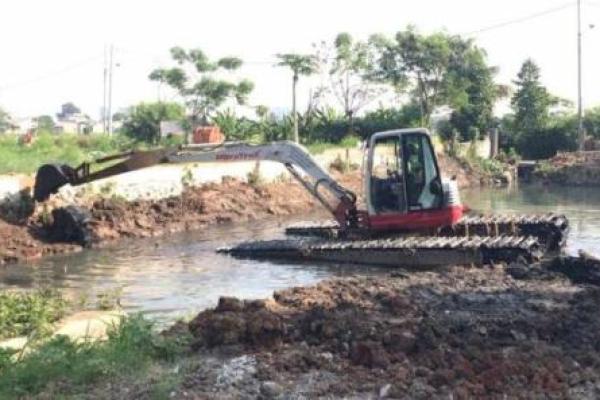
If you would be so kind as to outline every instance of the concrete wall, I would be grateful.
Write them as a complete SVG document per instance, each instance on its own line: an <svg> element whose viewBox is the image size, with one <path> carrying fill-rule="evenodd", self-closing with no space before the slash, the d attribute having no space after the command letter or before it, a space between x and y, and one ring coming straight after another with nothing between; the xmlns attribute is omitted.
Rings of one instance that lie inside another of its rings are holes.
<svg viewBox="0 0 600 400"><path fill-rule="evenodd" d="M212 182L220 182L226 176L247 180L248 174L255 171L256 161L246 162L198 164L184 164L153 167L127 173L76 187L65 186L57 193L66 200L71 201L78 197L90 194L102 194L108 196L118 196L129 200L162 198L181 194L185 184L192 185L199 185ZM18 192L27 186L33 186L33 178L20 176L0 176L0 201ZM290 175L282 164L268 161L261 161L258 165L260 176L266 183ZM323 167L327 167L338 154L345 158L345 150L329 151L325 154L314 157ZM357 156L353 150L351 157Z"/></svg>
<svg viewBox="0 0 600 400"><path fill-rule="evenodd" d="M486 159L490 158L491 142L490 138L486 137L485 139L481 140L475 140L475 151L476 155L482 158ZM464 157L468 152L472 144L471 142L466 142L464 143L457 143L457 154Z"/></svg>

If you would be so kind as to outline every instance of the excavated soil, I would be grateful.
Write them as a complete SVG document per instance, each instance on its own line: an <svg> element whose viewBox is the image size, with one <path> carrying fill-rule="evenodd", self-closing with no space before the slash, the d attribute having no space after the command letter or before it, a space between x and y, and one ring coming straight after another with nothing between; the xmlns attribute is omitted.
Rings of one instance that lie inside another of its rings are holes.
<svg viewBox="0 0 600 400"><path fill-rule="evenodd" d="M100 199L92 204L90 210L92 218L91 226L94 234L100 242L123 237L139 237L158 236L179 231L199 229L205 226L213 224L242 222L268 216L283 216L304 213L320 206L316 200L298 184L292 181L263 184L251 184L231 178L224 178L222 183L218 184L213 183L185 190L182 196L158 200L125 202L117 199ZM354 189L361 183L358 173L339 176L339 181L347 187Z"/></svg>
<svg viewBox="0 0 600 400"><path fill-rule="evenodd" d="M277 182L265 184L251 184L230 178L224 178L221 184L213 183L186 189L181 196L151 201L139 201L127 202L118 198L101 198L78 205L88 210L91 217L89 224L94 241L93 245L102 245L123 237L135 238L157 236L175 232L198 229L213 224L240 222L270 216L283 216L308 212L322 206L298 184L292 181ZM52 201L48 204L37 206L36 214L24 223L11 223L0 219L0 265L12 262L29 261L47 255L76 251L82 248L78 245L62 243L53 240L54 236L52 232L44 227L50 213L46 211L65 205ZM360 194L360 176L358 171L336 177L343 185Z"/></svg>
<svg viewBox="0 0 600 400"><path fill-rule="evenodd" d="M566 277L571 270L598 278L600 263L572 261L532 267L535 273L521 273L525 266L519 265L484 268L455 268L434 272L393 273L387 278L354 278L329 280L312 287L301 287L275 292L273 298L265 301L243 301L233 298L222 298L215 309L203 311L188 324L200 362L197 368L187 373L175 398L214 399L277 398L282 399L367 399L371 398L432 399L516 398L521 399L592 399L600 397L600 288L588 283L600 281L580 279L578 285Z"/></svg>
<svg viewBox="0 0 600 400"><path fill-rule="evenodd" d="M63 243L53 243L49 241L46 233L35 224L19 225L9 223L0 219L0 266L6 264L15 262L32 261L47 255L57 254L69 252L74 252L80 250L81 246Z"/></svg>
<svg viewBox="0 0 600 400"><path fill-rule="evenodd" d="M455 177L459 188L464 188L477 186L486 183L483 175L469 166L467 163L463 163L456 159L442 154L443 155L438 155L438 167L442 172L444 177L450 178Z"/></svg>
<svg viewBox="0 0 600 400"><path fill-rule="evenodd" d="M535 173L538 178L546 182L572 186L593 186L600 187L600 151L585 151L583 152L574 152L560 153L545 163L542 167L538 167Z"/></svg>

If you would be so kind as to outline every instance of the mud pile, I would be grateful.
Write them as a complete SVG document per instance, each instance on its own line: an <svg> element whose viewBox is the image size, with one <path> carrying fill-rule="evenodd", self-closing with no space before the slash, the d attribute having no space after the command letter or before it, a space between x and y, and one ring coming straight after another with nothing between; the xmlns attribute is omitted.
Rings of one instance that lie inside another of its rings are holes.
<svg viewBox="0 0 600 400"><path fill-rule="evenodd" d="M35 260L47 255L69 252L73 252L81 249L79 245L60 243L53 243L49 242L45 231L35 224L27 225L17 225L6 222L0 219L0 265L23 261L30 261Z"/></svg>
<svg viewBox="0 0 600 400"><path fill-rule="evenodd" d="M450 178L455 177L459 188L475 187L485 183L484 175L474 169L466 163L460 161L455 158L442 154L438 154L438 165L443 177L450 179Z"/></svg>
<svg viewBox="0 0 600 400"><path fill-rule="evenodd" d="M265 383L277 389L274 399L301 394L308 398L370 398L387 397L404 399L456 398L597 398L600 394L600 318L600 288L589 285L577 285L557 271L517 280L505 272L507 268L500 266L487 269L455 268L438 273L426 272L393 275L387 278L357 278L330 280L309 288L297 288L276 292L272 300L265 302L244 302L234 299L222 299L217 308L200 313L188 326L195 339L195 347L205 353L224 352L252 359L255 371L241 386L228 389L215 387L207 370L195 371L184 379L184 392L202 396L241 396L261 393ZM600 270L600 264L596 263L590 267Z"/></svg>
<svg viewBox="0 0 600 400"><path fill-rule="evenodd" d="M600 151L587 151L583 152L570 152L560 153L551 159L536 168L535 174L538 178L548 182L568 185L573 186L600 186Z"/></svg>
<svg viewBox="0 0 600 400"><path fill-rule="evenodd" d="M181 231L197 229L213 224L247 221L267 216L283 216L304 213L321 205L297 183L291 180L266 184L251 184L231 178L224 178L222 183L218 184L213 183L186 189L181 196L152 201L139 201L127 202L117 199L101 199L94 202L90 208L92 230L98 242L125 237L143 237L156 236ZM352 188L360 185L360 178L357 173L340 177L341 183Z"/></svg>
<svg viewBox="0 0 600 400"><path fill-rule="evenodd" d="M308 212L320 206L311 195L293 180L261 184L251 184L232 178L224 178L222 182L187 188L181 196L151 201L138 201L128 202L118 198L98 198L80 202L78 206L85 214L86 224L89 228L93 245L100 245L124 237L151 237L176 232L197 229L214 224L245 221L270 216L283 216ZM13 262L33 260L46 255L76 251L82 246L65 243L64 232L71 231L72 227L52 223L57 210L68 205L52 200L48 204L38 205L35 214L27 221L16 223L0 217L0 265ZM354 172L336 177L344 185L360 194L361 181L359 172ZM75 243L80 241L76 238L72 238Z"/></svg>

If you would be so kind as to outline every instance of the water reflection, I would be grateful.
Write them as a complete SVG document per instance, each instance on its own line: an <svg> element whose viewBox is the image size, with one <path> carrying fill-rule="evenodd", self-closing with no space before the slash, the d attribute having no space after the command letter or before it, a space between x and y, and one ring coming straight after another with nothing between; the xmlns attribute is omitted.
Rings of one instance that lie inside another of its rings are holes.
<svg viewBox="0 0 600 400"><path fill-rule="evenodd" d="M282 237L283 228L289 221L271 219L257 223L229 226L211 227L203 231L179 234L157 239L124 241L113 247L91 250L72 255L49 258L33 265L14 265L0 270L0 288L15 287L25 288L51 286L62 290L72 299L79 299L83 296L93 299L98 294L122 287L121 304L127 311L141 311L152 314L162 320L175 318L200 309L215 305L220 295L238 296L244 298L262 298L271 295L273 291L291 286L311 284L328 277L356 273L373 274L386 272L376 268L360 268L336 265L303 265L240 260L216 253L215 249L226 244L244 240Z"/></svg>

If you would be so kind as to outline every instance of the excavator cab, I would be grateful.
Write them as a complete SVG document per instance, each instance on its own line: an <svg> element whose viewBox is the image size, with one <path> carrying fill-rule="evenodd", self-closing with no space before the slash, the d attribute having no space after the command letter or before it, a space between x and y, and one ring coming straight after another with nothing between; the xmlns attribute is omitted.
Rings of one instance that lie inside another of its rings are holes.
<svg viewBox="0 0 600 400"><path fill-rule="evenodd" d="M425 229L451 225L462 216L462 207L449 207L434 149L426 129L404 129L377 133L370 138L364 176L365 197L369 216L370 227L376 230L406 230Z"/></svg>

